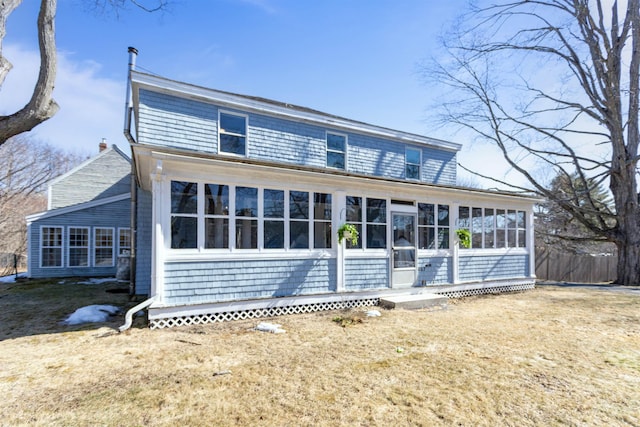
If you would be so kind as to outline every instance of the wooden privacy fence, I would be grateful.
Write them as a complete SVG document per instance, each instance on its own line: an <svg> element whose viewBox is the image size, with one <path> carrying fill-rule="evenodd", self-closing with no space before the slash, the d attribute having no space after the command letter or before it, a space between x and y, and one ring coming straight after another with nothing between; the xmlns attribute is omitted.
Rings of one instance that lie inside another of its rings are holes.
<svg viewBox="0 0 640 427"><path fill-rule="evenodd" d="M609 282L616 279L616 274L617 256L600 256L571 254L537 248L536 251L536 273L537 279L542 280L581 283L596 283Z"/></svg>

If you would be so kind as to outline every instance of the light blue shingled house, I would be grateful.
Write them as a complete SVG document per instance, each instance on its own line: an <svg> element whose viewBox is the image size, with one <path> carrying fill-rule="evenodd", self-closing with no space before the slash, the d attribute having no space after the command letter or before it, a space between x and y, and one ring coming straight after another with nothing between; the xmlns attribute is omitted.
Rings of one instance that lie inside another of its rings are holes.
<svg viewBox="0 0 640 427"><path fill-rule="evenodd" d="M131 103L124 130L130 141L136 177L141 190L138 198L136 290L149 295L149 320L152 328L194 323L375 304L382 295L401 292L428 292L454 296L527 289L534 287L533 197L456 187L456 157L461 145L338 117L294 105L200 87L131 70L129 85ZM360 233L357 244L338 240L337 230L345 223L354 225ZM458 248L455 231L461 227L471 231L472 248Z"/></svg>
<svg viewBox="0 0 640 427"><path fill-rule="evenodd" d="M131 209L131 161L116 145L109 147L104 142L100 144L100 153L67 173L53 180L48 187L48 211L27 216L28 260L28 276L33 278L48 277L92 276L116 276L117 256L130 253L131 249L130 215Z"/></svg>

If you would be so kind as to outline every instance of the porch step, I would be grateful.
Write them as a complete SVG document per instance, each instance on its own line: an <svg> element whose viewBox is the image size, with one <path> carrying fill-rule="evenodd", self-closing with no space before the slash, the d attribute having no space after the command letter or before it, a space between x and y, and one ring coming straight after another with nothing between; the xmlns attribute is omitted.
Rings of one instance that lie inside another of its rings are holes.
<svg viewBox="0 0 640 427"><path fill-rule="evenodd" d="M394 309L394 308L413 309L436 308L447 308L448 297L442 295L423 293L425 294L404 294L384 297L379 299L379 305L385 308Z"/></svg>

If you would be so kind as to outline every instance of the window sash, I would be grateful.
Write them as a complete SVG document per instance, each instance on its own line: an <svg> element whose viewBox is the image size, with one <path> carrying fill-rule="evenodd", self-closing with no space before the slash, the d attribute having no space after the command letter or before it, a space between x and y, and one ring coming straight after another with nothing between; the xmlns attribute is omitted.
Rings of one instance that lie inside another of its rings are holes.
<svg viewBox="0 0 640 427"><path fill-rule="evenodd" d="M59 226L43 226L41 229L40 238L41 242L40 253L40 261L41 267L46 268L63 267L63 242L64 234L63 227Z"/></svg>
<svg viewBox="0 0 640 427"><path fill-rule="evenodd" d="M131 251L131 232L130 228L120 228L118 231L118 255L125 255L125 251Z"/></svg>
<svg viewBox="0 0 640 427"><path fill-rule="evenodd" d="M95 267L114 267L114 228L108 228L94 227L94 256L93 258Z"/></svg>
<svg viewBox="0 0 640 427"><path fill-rule="evenodd" d="M68 243L68 250L67 265L70 267L89 267L89 227L68 227L67 237Z"/></svg>
<svg viewBox="0 0 640 427"><path fill-rule="evenodd" d="M237 155L242 156L246 156L247 140L247 116L225 112L220 112L218 119L218 139L219 145L218 149L220 153Z"/></svg>

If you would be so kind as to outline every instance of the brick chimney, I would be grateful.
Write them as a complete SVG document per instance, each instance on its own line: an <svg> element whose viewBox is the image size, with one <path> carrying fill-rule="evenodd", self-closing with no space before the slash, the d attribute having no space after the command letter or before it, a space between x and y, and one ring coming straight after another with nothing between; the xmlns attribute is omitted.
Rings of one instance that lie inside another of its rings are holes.
<svg viewBox="0 0 640 427"><path fill-rule="evenodd" d="M107 149L108 146L107 145L106 138L102 138L102 140L99 144L99 152L102 152Z"/></svg>

